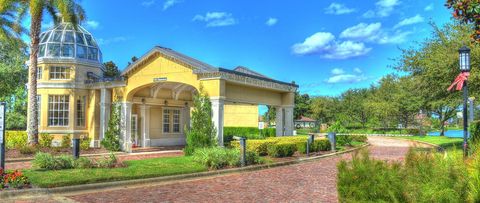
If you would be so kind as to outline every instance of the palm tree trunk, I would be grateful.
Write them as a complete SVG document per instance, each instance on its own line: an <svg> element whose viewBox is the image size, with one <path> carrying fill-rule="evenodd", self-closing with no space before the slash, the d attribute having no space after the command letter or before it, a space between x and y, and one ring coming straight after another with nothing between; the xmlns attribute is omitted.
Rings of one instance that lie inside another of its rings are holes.
<svg viewBox="0 0 480 203"><path fill-rule="evenodd" d="M28 117L28 126L27 130L28 136L28 141L29 145L34 145L38 144L38 120L37 85L37 63L39 47L39 37L41 29L42 12L31 13L30 38L31 38L30 57L29 75L28 86Z"/></svg>

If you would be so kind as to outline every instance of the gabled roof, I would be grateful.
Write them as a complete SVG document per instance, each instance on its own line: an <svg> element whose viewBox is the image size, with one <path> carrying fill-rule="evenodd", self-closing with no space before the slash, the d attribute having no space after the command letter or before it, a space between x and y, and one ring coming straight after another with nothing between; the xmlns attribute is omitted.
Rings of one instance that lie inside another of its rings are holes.
<svg viewBox="0 0 480 203"><path fill-rule="evenodd" d="M159 46L155 46L155 47L141 57L136 61L128 66L122 73L121 75L124 76L131 72L134 69L151 56L155 53L160 53L167 56L178 60L188 64L189 65L194 68L194 73L216 72L219 70L215 67L183 54L175 51L169 48L167 48Z"/></svg>
<svg viewBox="0 0 480 203"><path fill-rule="evenodd" d="M218 68L188 56L173 50L172 49L159 46L155 46L155 47L141 57L136 61L125 68L125 69L120 76L126 76L138 67L139 67L148 59L157 54L163 55L171 59L184 64L188 67L192 69L194 73L204 75L208 75L211 73L217 74L218 73L225 73L252 78L264 81L271 82L278 84L290 86L296 88L298 87L298 85L291 83L284 82L272 79L268 77L243 66L239 66L233 70L230 69Z"/></svg>
<svg viewBox="0 0 480 203"><path fill-rule="evenodd" d="M252 76L262 77L270 79L272 79L264 75L250 69L246 67L242 66L239 66L232 70L235 71L239 72L249 75L254 75Z"/></svg>

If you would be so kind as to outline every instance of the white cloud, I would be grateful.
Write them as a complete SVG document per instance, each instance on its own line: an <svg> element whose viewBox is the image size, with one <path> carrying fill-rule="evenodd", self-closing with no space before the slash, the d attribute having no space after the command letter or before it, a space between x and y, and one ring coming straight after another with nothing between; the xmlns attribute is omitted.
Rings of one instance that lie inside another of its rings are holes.
<svg viewBox="0 0 480 203"><path fill-rule="evenodd" d="M339 68L335 68L331 70L331 74L334 75L340 75L345 73L345 71L343 69Z"/></svg>
<svg viewBox="0 0 480 203"><path fill-rule="evenodd" d="M347 73L342 69L340 68L336 68L331 70L331 76L324 82L332 84L341 83L354 83L363 81L368 79L362 72L359 68L356 68L352 71L355 73Z"/></svg>
<svg viewBox="0 0 480 203"><path fill-rule="evenodd" d="M377 37L381 30L381 23L377 22L379 23L370 23L372 24L361 23L357 25L348 28L341 32L340 37L341 38L353 39L360 40L372 40Z"/></svg>
<svg viewBox="0 0 480 203"><path fill-rule="evenodd" d="M232 25L237 24L237 20L233 17L231 13L221 12L208 12L204 15L196 15L193 19L193 21L200 21L205 22L207 23L206 27L215 27L228 26Z"/></svg>
<svg viewBox="0 0 480 203"><path fill-rule="evenodd" d="M364 43L349 41L337 42L334 35L330 33L326 32L319 32L307 38L301 43L297 43L292 46L292 52L299 55L318 54L323 58L334 59L345 59L364 55L371 51L371 48L366 47Z"/></svg>
<svg viewBox="0 0 480 203"><path fill-rule="evenodd" d="M347 7L343 4L336 3L332 3L326 8L325 9L325 13L330 14L340 15L355 12L355 9L349 8Z"/></svg>
<svg viewBox="0 0 480 203"><path fill-rule="evenodd" d="M426 11L430 11L434 9L434 4L432 3L428 5L423 9Z"/></svg>
<svg viewBox="0 0 480 203"><path fill-rule="evenodd" d="M278 20L279 19L270 17L266 22L266 25L271 26L275 25L276 23L277 25Z"/></svg>
<svg viewBox="0 0 480 203"><path fill-rule="evenodd" d="M367 18L378 17L386 17L390 15L394 9L395 7L401 3L399 0L378 0L375 5L376 5L376 7L375 11L373 10L369 10L363 14L363 17Z"/></svg>
<svg viewBox="0 0 480 203"><path fill-rule="evenodd" d="M401 21L396 25L395 24L394 29L404 26L415 24L419 23L424 22L424 18L421 15L417 14L417 15L413 17L407 18Z"/></svg>
<svg viewBox="0 0 480 203"><path fill-rule="evenodd" d="M178 0L166 0L163 5L163 10L166 10L171 7L175 5L176 4L180 3L182 1Z"/></svg>
<svg viewBox="0 0 480 203"><path fill-rule="evenodd" d="M155 0L146 0L148 1L144 1L140 4L145 7L149 7L155 4Z"/></svg>
<svg viewBox="0 0 480 203"><path fill-rule="evenodd" d="M107 39L99 38L97 39L97 43L100 45L106 45L114 43L123 42L127 40L127 38L122 36L118 36L118 37L109 38Z"/></svg>
<svg viewBox="0 0 480 203"><path fill-rule="evenodd" d="M100 25L99 22L93 20L89 20L85 22L86 27L87 27L91 29L97 29L99 26Z"/></svg>
<svg viewBox="0 0 480 203"><path fill-rule="evenodd" d="M382 44L399 44L404 42L407 41L407 37L413 33L414 32L397 30L396 32L392 33L385 33L377 39L377 43Z"/></svg>

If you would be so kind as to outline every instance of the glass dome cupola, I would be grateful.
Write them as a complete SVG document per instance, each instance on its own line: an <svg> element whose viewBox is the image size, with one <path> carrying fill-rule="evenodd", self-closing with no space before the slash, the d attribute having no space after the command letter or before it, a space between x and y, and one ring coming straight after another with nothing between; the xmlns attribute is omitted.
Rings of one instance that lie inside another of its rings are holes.
<svg viewBox="0 0 480 203"><path fill-rule="evenodd" d="M71 23L60 23L40 34L39 54L38 58L57 58L74 59L98 62L98 63L102 63L102 54L95 40L88 31L79 25L78 24L76 30Z"/></svg>

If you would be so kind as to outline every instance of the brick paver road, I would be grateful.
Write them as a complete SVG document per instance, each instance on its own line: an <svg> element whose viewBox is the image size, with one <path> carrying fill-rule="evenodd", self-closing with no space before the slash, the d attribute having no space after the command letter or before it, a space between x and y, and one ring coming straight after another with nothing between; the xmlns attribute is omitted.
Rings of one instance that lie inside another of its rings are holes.
<svg viewBox="0 0 480 203"><path fill-rule="evenodd" d="M337 202L336 179L337 172L336 165L341 159L351 158L351 154L338 157L325 158L318 161L313 162L244 173L226 175L217 177L172 184L102 192L85 195L72 196L68 198L81 202ZM372 145L369 149L373 157L382 159L395 160L401 160L412 144L406 141L395 140L379 137L371 137L370 141Z"/></svg>
<svg viewBox="0 0 480 203"><path fill-rule="evenodd" d="M347 159L351 158L351 154L347 154L340 156L327 158L312 162L280 167L257 171L234 174L229 174L211 178L206 178L189 181L185 181L168 184L104 191L86 194L82 194L71 196L67 196L65 200L70 200L80 202L114 202L118 203L123 202L337 202L336 179L337 172L336 165L341 159ZM402 160L408 148L414 144L407 141L397 140L379 137L372 137L368 139L372 145L369 149L373 157L386 160Z"/></svg>

